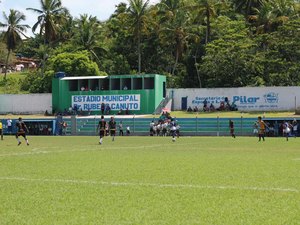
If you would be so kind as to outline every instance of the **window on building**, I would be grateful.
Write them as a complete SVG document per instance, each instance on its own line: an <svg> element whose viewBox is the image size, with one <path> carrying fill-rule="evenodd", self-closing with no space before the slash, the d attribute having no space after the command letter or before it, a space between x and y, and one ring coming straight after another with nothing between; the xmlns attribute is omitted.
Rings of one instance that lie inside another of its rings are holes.
<svg viewBox="0 0 300 225"><path fill-rule="evenodd" d="M95 91L99 90L99 80L97 79L91 79L90 82L90 87L91 91Z"/></svg>
<svg viewBox="0 0 300 225"><path fill-rule="evenodd" d="M100 79L99 82L100 85L99 86L100 90L109 90L109 79L105 78L106 79Z"/></svg>
<svg viewBox="0 0 300 225"><path fill-rule="evenodd" d="M79 85L80 91L88 91L89 90L88 81L89 80L79 80Z"/></svg>
<svg viewBox="0 0 300 225"><path fill-rule="evenodd" d="M78 80L70 80L69 83L69 91L78 91Z"/></svg>
<svg viewBox="0 0 300 225"><path fill-rule="evenodd" d="M133 85L132 89L135 90L141 90L142 88L142 78L133 78Z"/></svg>
<svg viewBox="0 0 300 225"><path fill-rule="evenodd" d="M113 78L115 79L111 79L111 90L120 90L120 79L118 78Z"/></svg>
<svg viewBox="0 0 300 225"><path fill-rule="evenodd" d="M154 89L154 78L152 77L148 77L150 78L144 78L144 89Z"/></svg>
<svg viewBox="0 0 300 225"><path fill-rule="evenodd" d="M121 79L122 81L122 87L121 85L122 89L123 90L131 90L132 89L131 86L131 78L125 78Z"/></svg>

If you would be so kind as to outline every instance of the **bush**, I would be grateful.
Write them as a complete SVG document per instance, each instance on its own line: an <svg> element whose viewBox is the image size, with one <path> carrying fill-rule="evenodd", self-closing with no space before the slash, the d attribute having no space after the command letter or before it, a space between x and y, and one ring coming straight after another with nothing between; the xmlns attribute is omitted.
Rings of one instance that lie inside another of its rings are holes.
<svg viewBox="0 0 300 225"><path fill-rule="evenodd" d="M31 93L51 93L52 91L52 78L54 75L54 71L50 70L52 71L49 71L45 72L44 76L43 76L38 72L31 73L27 75L27 76L24 80L21 85L21 89L24 91L27 91Z"/></svg>
<svg viewBox="0 0 300 225"><path fill-rule="evenodd" d="M89 59L89 53L86 51L78 51L80 52L70 53L61 53L57 55L50 59L50 66L52 70L57 72L61 71L65 72L68 76L96 76L101 74L97 65L97 64Z"/></svg>
<svg viewBox="0 0 300 225"><path fill-rule="evenodd" d="M5 81L3 77L0 81L0 87L2 87L4 93L7 94L16 94L20 93L21 80L20 80L16 78L11 77L7 77Z"/></svg>

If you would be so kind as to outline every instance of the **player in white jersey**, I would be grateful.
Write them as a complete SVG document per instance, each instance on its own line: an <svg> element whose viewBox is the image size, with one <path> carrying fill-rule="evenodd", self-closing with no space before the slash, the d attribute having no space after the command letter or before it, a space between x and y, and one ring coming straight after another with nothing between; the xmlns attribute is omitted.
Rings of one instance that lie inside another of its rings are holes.
<svg viewBox="0 0 300 225"><path fill-rule="evenodd" d="M171 118L170 127L172 137L172 141L175 142L176 139L175 138L176 134L177 136L176 132L177 128L175 127L177 126L176 122L172 119Z"/></svg>

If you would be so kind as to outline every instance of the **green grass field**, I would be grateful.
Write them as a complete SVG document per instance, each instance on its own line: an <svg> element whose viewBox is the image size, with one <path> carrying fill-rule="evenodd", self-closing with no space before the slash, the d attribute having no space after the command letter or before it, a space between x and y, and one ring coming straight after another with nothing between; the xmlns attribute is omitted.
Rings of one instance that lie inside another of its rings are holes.
<svg viewBox="0 0 300 225"><path fill-rule="evenodd" d="M26 224L30 225L63 224L99 224L112 225L134 224L138 225L151 224L171 225L196 224L251 224L274 225L281 224L294 225L300 223L300 138L291 138L288 142L283 138L267 138L265 142L258 142L256 137L238 137L234 139L227 137L181 137L173 144L170 137L117 137L115 143L107 136L103 145L98 145L98 137L29 137L30 146L26 146L24 140L21 146L17 146L17 142L12 136L6 137L4 141L0 141L0 224Z"/></svg>

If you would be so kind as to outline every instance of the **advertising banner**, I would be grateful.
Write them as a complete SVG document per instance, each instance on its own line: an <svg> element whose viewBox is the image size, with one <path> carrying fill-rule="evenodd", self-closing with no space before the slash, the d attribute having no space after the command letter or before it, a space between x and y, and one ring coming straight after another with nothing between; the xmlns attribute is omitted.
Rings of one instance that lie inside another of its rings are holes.
<svg viewBox="0 0 300 225"><path fill-rule="evenodd" d="M72 98L72 108L76 105L78 110L87 111L100 111L102 103L106 105L108 104L109 105L111 110L115 110L119 111L120 109L125 110L127 109L131 111L138 110L140 110L140 97L139 93L134 95L73 95Z"/></svg>
<svg viewBox="0 0 300 225"><path fill-rule="evenodd" d="M174 103L174 110L181 110L183 98L187 101L187 107L193 107L197 106L201 110L204 104L204 102L208 104L208 107L211 103L217 109L222 104L226 103L226 100L230 105L234 104L239 111L272 111L293 110L300 106L300 87L254 87L252 88L248 87L243 88L223 88L201 89L170 89L170 95L173 95Z"/></svg>

